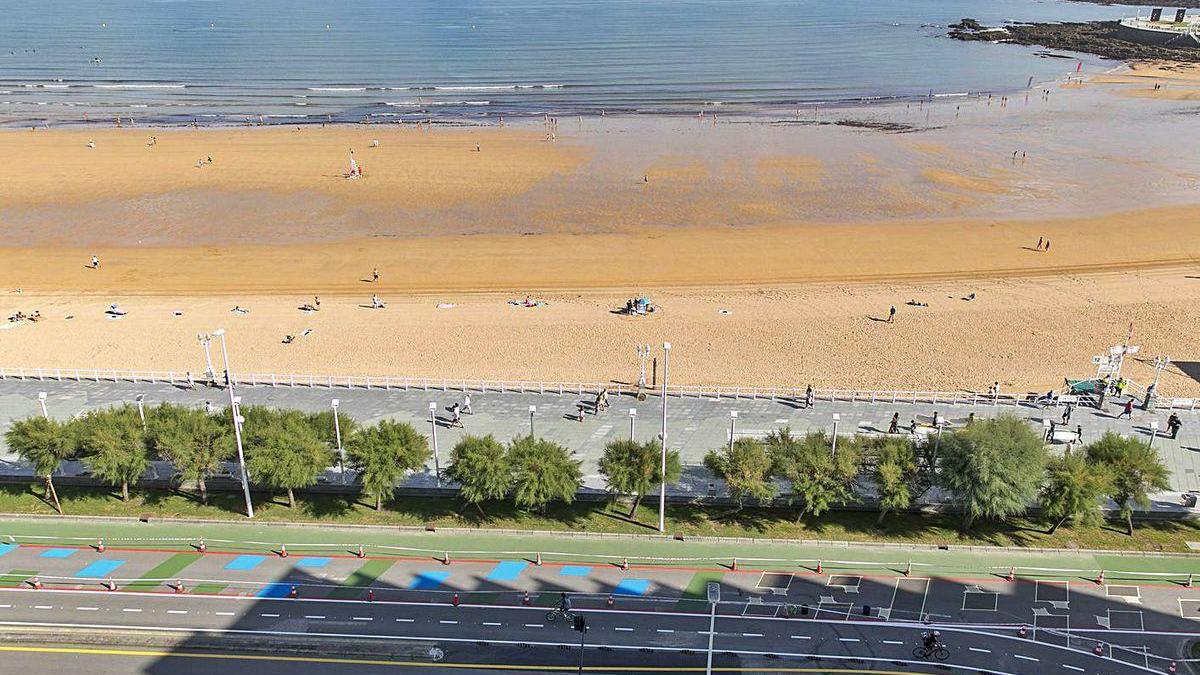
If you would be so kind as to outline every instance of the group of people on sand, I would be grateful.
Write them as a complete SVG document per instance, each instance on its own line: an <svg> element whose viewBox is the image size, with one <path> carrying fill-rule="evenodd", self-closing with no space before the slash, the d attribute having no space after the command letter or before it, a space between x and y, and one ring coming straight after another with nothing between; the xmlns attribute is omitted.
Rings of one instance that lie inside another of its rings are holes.
<svg viewBox="0 0 1200 675"><path fill-rule="evenodd" d="M8 317L8 321L11 322L29 321L34 322L39 321L42 317L39 310L35 310L29 314L19 311Z"/></svg>
<svg viewBox="0 0 1200 675"><path fill-rule="evenodd" d="M1036 250L1045 252L1049 252L1051 245L1050 239L1044 237L1040 237L1037 243Z"/></svg>

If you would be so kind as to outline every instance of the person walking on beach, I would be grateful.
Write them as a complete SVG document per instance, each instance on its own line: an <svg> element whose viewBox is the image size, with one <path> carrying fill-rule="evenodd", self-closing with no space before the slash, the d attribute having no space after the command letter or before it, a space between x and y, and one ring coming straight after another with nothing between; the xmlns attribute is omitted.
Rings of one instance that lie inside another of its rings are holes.
<svg viewBox="0 0 1200 675"><path fill-rule="evenodd" d="M379 278L379 273L377 268L373 268L372 275L372 283L377 283Z"/></svg>
<svg viewBox="0 0 1200 675"><path fill-rule="evenodd" d="M94 254L91 258L91 265L92 269L100 269L100 262L99 258Z"/></svg>
<svg viewBox="0 0 1200 675"><path fill-rule="evenodd" d="M1043 247L1044 239L1043 237L1039 237L1036 248L1040 251ZM1015 161L1015 156L1016 154L1014 151L1014 159Z"/></svg>
<svg viewBox="0 0 1200 675"><path fill-rule="evenodd" d="M887 321L889 323L894 323L894 318L896 314L896 306L892 305L889 310L889 315Z"/></svg>
<svg viewBox="0 0 1200 675"><path fill-rule="evenodd" d="M899 433L899 413L895 412L892 417L888 429L888 434L895 434Z"/></svg>
<svg viewBox="0 0 1200 675"><path fill-rule="evenodd" d="M1132 418L1133 404L1132 399L1126 401L1123 407L1123 410L1117 417L1118 420L1122 416L1124 416L1131 420Z"/></svg>
<svg viewBox="0 0 1200 675"><path fill-rule="evenodd" d="M1045 243L1044 252L1049 252L1051 246L1051 242L1048 238Z"/></svg>
<svg viewBox="0 0 1200 675"><path fill-rule="evenodd" d="M465 413L473 415L473 411L471 405L471 398L469 393L464 395L464 400L462 408Z"/></svg>

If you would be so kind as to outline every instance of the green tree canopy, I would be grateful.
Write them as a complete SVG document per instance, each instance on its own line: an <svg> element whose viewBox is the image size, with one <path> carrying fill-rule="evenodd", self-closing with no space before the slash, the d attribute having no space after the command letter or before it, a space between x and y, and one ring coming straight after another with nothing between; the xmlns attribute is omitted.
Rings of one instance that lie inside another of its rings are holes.
<svg viewBox="0 0 1200 675"><path fill-rule="evenodd" d="M39 477L44 481L47 499L51 500L57 512L61 515L63 511L52 478L53 474L59 467L61 462L73 456L76 450L76 436L62 423L53 419L47 419L39 415L13 422L5 434L5 439L9 449L31 465L35 476Z"/></svg>
<svg viewBox="0 0 1200 675"><path fill-rule="evenodd" d="M769 500L776 495L776 485L770 481L771 460L762 442L753 438L741 438L734 441L732 448L724 448L708 452L704 459L704 466L725 481L730 495L740 510L748 500L760 502Z"/></svg>
<svg viewBox="0 0 1200 675"><path fill-rule="evenodd" d="M854 497L854 482L860 469L862 453L859 440L838 438L837 451L833 450L831 436L822 431L814 431L799 439L792 435L788 427L768 433L765 442L771 462L771 474L789 481L792 487L788 500L799 505L798 518L810 514L817 517L835 504L850 502Z"/></svg>
<svg viewBox="0 0 1200 675"><path fill-rule="evenodd" d="M456 444L452 451L449 465L444 472L448 478L460 485L459 493L468 504L474 505L482 516L482 501L503 499L507 495L513 483L513 471L506 448L490 434L484 437L467 435Z"/></svg>
<svg viewBox="0 0 1200 675"><path fill-rule="evenodd" d="M201 503L208 504L207 479L221 469L221 464L235 453L235 444L231 425L216 414L209 414L199 409L164 403L149 410L147 414L150 444L156 454L163 459L172 462L181 481L196 482L200 495Z"/></svg>
<svg viewBox="0 0 1200 675"><path fill-rule="evenodd" d="M149 448L141 419L135 406L126 404L120 406L90 412L81 421L80 450L84 457L84 462L93 475L105 482L120 487L123 502L130 499L129 485L139 480L150 466Z"/></svg>
<svg viewBox="0 0 1200 675"><path fill-rule="evenodd" d="M877 523L881 524L888 513L909 509L913 498L913 487L918 477L918 465L916 447L906 438L887 437L880 440L874 444L875 463L873 475L879 502L879 515Z"/></svg>
<svg viewBox="0 0 1200 675"><path fill-rule="evenodd" d="M534 509L543 512L547 504L553 501L573 502L576 492L582 483L582 473L579 461L572 459L570 452L564 447L548 440L526 436L512 440L509 445L508 454L513 472L513 498L517 506Z"/></svg>
<svg viewBox="0 0 1200 675"><path fill-rule="evenodd" d="M332 451L337 451L337 435L339 429L344 449L346 448L348 441L360 427L359 423L339 409L337 415L337 426L334 422L334 412L331 408L326 410L307 414L307 421L313 428L319 439Z"/></svg>
<svg viewBox="0 0 1200 675"><path fill-rule="evenodd" d="M1107 495L1119 506L1121 517L1126 521L1128 535L1133 536L1132 514L1135 506L1145 509L1151 505L1149 495L1153 491L1170 489L1169 472L1153 449L1146 442L1121 436L1112 432L1106 432L1101 438L1087 447L1088 459L1105 467L1110 478Z"/></svg>
<svg viewBox="0 0 1200 675"><path fill-rule="evenodd" d="M376 425L356 430L347 440L346 445L350 463L358 473L358 479L366 493L374 497L376 510L381 510L383 500L391 496L397 484L407 473L423 468L431 453L427 439L415 430L411 424L383 420ZM332 424L332 412L327 417Z"/></svg>
<svg viewBox="0 0 1200 675"><path fill-rule="evenodd" d="M1004 415L993 419L978 421L943 437L941 443L940 482L964 511L963 527L968 530L978 518L1000 518L1024 512L1034 500L1044 476L1046 453L1042 438L1022 420L1010 415Z"/></svg>
<svg viewBox="0 0 1200 675"><path fill-rule="evenodd" d="M1039 494L1039 503L1044 515L1052 524L1048 534L1054 534L1069 518L1083 524L1092 524L1100 519L1100 501L1108 488L1110 478L1105 466L1090 463L1084 454L1068 454L1050 460L1047 466L1046 480Z"/></svg>
<svg viewBox="0 0 1200 675"><path fill-rule="evenodd" d="M332 463L332 454L302 413L288 410L272 416L255 415L255 426L251 426L250 416L243 414L247 419L244 427L253 441L248 450L247 467L255 481L276 490L286 490L290 509L295 507L294 490L308 487L316 483L318 478Z"/></svg>
<svg viewBox="0 0 1200 675"><path fill-rule="evenodd" d="M604 475L610 490L618 494L632 494L634 498L628 516L633 518L643 496L662 482L662 464L661 445L657 439L642 443L627 439L613 441L607 444L599 463L600 474ZM667 454L666 483L674 483L679 480L682 470L679 452L671 450Z"/></svg>

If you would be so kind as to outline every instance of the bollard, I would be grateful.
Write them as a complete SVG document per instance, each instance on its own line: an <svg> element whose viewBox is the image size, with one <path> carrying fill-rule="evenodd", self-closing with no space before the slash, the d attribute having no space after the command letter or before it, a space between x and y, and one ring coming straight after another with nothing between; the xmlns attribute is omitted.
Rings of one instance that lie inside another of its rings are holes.
<svg viewBox="0 0 1200 675"><path fill-rule="evenodd" d="M116 585L114 581L110 577L104 581L102 585L106 590L111 592L116 590Z"/></svg>
<svg viewBox="0 0 1200 675"><path fill-rule="evenodd" d="M453 606L458 607L460 603L460 600L459 595L457 592L453 594L452 598L452 602Z"/></svg>
<svg viewBox="0 0 1200 675"><path fill-rule="evenodd" d="M1099 585L1103 585L1105 582L1105 577L1104 570L1101 570L1095 580L1095 584Z"/></svg>
<svg viewBox="0 0 1200 675"><path fill-rule="evenodd" d="M202 537L198 543L197 549L201 554L206 553L206 549L207 550L205 541Z"/></svg>
<svg viewBox="0 0 1200 675"><path fill-rule="evenodd" d="M733 558L730 566L730 570L733 571L737 571L737 559Z"/></svg>
<svg viewBox="0 0 1200 675"><path fill-rule="evenodd" d="M1193 586L1193 574L1189 573L1185 585L1186 588L1192 588Z"/></svg>
<svg viewBox="0 0 1200 675"><path fill-rule="evenodd" d="M1094 654L1099 656L1104 654L1104 648L1102 643L1097 642L1093 649Z"/></svg>
<svg viewBox="0 0 1200 675"><path fill-rule="evenodd" d="M535 561L535 565L538 566L542 566L543 562L542 561L542 556L540 552L536 553Z"/></svg>
<svg viewBox="0 0 1200 675"><path fill-rule="evenodd" d="M357 553L356 554L358 558L365 558L365 552L363 546L360 544L357 549Z"/></svg>
<svg viewBox="0 0 1200 675"><path fill-rule="evenodd" d="M608 595L607 602L606 601L607 607L611 608L614 607L614 598L612 595Z"/></svg>
<svg viewBox="0 0 1200 675"><path fill-rule="evenodd" d="M96 549L97 553L105 553L105 545L102 538L97 540Z"/></svg>
<svg viewBox="0 0 1200 675"><path fill-rule="evenodd" d="M1010 566L1010 569L1006 578L1007 581L1012 582L1015 580L1015 566Z"/></svg>
<svg viewBox="0 0 1200 675"><path fill-rule="evenodd" d="M293 584L289 591L289 598L294 599L298 598L298 590L297 586Z"/></svg>
<svg viewBox="0 0 1200 675"><path fill-rule="evenodd" d="M531 604L531 600L529 592L525 591L523 595L523 601L522 599L523 604L527 606Z"/></svg>
<svg viewBox="0 0 1200 675"><path fill-rule="evenodd" d="M815 571L816 574L822 574L823 572L822 561L818 559Z"/></svg>
<svg viewBox="0 0 1200 675"><path fill-rule="evenodd" d="M444 556L441 562L444 565L450 565L451 561L450 555L449 555L448 551L444 553Z"/></svg>
<svg viewBox="0 0 1200 675"><path fill-rule="evenodd" d="M279 556L282 558L287 558L289 554L288 553L285 544L281 544L279 552Z"/></svg>
<svg viewBox="0 0 1200 675"><path fill-rule="evenodd" d="M912 564L911 560L909 560L905 569L902 576L909 577L911 574L912 568Z"/></svg>
<svg viewBox="0 0 1200 675"><path fill-rule="evenodd" d="M42 589L43 585L39 577L35 576L29 582L33 588L38 590Z"/></svg>
<svg viewBox="0 0 1200 675"><path fill-rule="evenodd" d="M373 602L375 598L375 594L373 589L368 589L367 597L367 601L369 602Z"/></svg>

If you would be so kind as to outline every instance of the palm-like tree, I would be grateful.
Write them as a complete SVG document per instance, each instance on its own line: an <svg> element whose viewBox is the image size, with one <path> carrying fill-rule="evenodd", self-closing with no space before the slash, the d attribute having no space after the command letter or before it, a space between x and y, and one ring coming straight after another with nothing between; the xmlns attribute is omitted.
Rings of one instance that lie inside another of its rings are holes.
<svg viewBox="0 0 1200 675"><path fill-rule="evenodd" d="M375 510L381 510L383 501L392 495L398 482L407 474L423 467L431 454L426 437L417 432L411 424L384 420L375 425L357 430L347 439L346 448L350 462L357 472L365 493L373 497ZM332 412L329 416L332 423Z"/></svg>
<svg viewBox="0 0 1200 675"><path fill-rule="evenodd" d="M50 500L58 513L62 515L63 511L52 478L53 474L63 461L71 457L76 449L75 437L68 429L66 425L56 420L37 416L13 422L5 435L7 446L22 459L31 465L35 476L42 478L45 486L46 498Z"/></svg>
<svg viewBox="0 0 1200 675"><path fill-rule="evenodd" d="M663 481L662 476L661 446L657 440L640 443L633 440L618 440L608 443L599 462L599 470L605 477L610 489L618 494L629 494L634 496L628 517L634 517L644 495ZM673 483L679 480L682 469L679 451L668 451L666 482Z"/></svg>
<svg viewBox="0 0 1200 675"><path fill-rule="evenodd" d="M513 483L512 469L506 447L490 435L482 437L468 435L461 439L453 449L449 466L445 470L446 476L460 485L460 494L467 503L474 506L483 516L482 501L502 499L507 495Z"/></svg>

